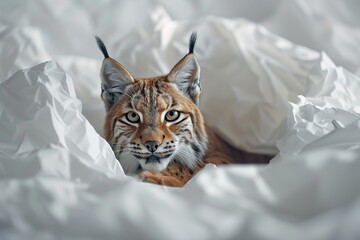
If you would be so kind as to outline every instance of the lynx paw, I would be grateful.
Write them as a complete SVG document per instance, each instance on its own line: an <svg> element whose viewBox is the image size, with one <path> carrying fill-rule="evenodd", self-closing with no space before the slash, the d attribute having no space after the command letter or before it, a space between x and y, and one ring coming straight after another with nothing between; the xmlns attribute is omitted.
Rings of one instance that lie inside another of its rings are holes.
<svg viewBox="0 0 360 240"><path fill-rule="evenodd" d="M139 172L138 177L144 182L146 182L161 185L176 187L181 187L185 184L178 179L174 177L170 176L165 176L160 173L147 171L144 171L140 173Z"/></svg>

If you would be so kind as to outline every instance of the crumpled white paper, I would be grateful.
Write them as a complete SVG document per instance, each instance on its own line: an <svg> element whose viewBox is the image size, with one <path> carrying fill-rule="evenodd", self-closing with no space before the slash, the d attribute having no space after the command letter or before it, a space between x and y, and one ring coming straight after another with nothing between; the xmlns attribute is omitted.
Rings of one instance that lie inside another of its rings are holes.
<svg viewBox="0 0 360 240"><path fill-rule="evenodd" d="M6 169L1 169L1 176L21 176L23 171L33 176L42 175L58 177L63 177L67 179L95 179L102 177L87 173L92 168L114 175L118 175L123 172L120 166L107 142L97 134L95 130L81 114L81 104L76 97L72 82L68 75L54 62L48 62L27 70L19 71L0 85L1 118L0 125L1 133L0 138L2 165ZM17 164L9 169L5 167ZM28 165L31 170L29 173Z"/></svg>
<svg viewBox="0 0 360 240"><path fill-rule="evenodd" d="M329 141L325 140L324 146L337 146L344 150L356 147L360 145L359 134L356 133L358 127L357 122L360 118L360 99L357 93L360 92L360 79L346 70L340 67L336 67L327 56L323 54L320 68L318 68L311 73L309 78L316 78L321 79L318 84L308 91L307 96L299 96L299 101L296 103L290 103L290 108L287 119L287 131L284 137L278 141L277 146L282 156L292 155L296 155L301 152L306 145L309 149L319 147L313 141L318 140L322 143L322 137L326 135L325 139L330 139L327 134L331 133L331 136L337 136L338 141L331 140ZM353 133L347 135L348 131Z"/></svg>
<svg viewBox="0 0 360 240"><path fill-rule="evenodd" d="M80 112L81 106L75 97L71 79L54 62L47 62L30 69L18 72L0 85L1 132L0 143L0 239L50 239L55 238L82 239L237 239L335 239L357 239L360 235L358 225L360 213L360 174L359 149L345 151L325 148L320 151L312 151L294 156L287 156L287 161L278 161L266 166L244 166L238 165L215 168L209 165L194 178L182 189L166 188L156 185L141 183L125 177L109 146L95 131ZM359 135L359 128L346 132L347 136ZM330 139L333 144L342 142L342 137Z"/></svg>
<svg viewBox="0 0 360 240"><path fill-rule="evenodd" d="M0 4L0 30L0 61L0 234L1 239L256 239L360 239L360 203L360 167L359 110L359 78L341 68L336 67L326 55L291 43L248 21L211 17L185 22L172 21L163 10L155 11L146 26L138 27L122 40L115 36L117 30L111 24L131 28L122 21L106 21L103 15L131 16L131 8L146 12L134 1L125 5L109 1L91 7L85 3L66 2L55 9L49 0L35 3L13 2ZM104 113L99 95L100 85L98 74L102 58L90 35L96 32L107 42L111 54L137 75L153 75L167 72L187 50L188 36L195 27L198 31L199 37L196 50L202 65L202 80L204 87L203 109L221 109L224 115L207 112L207 119L235 144L256 152L275 152L276 139L283 139L277 144L280 154L267 166L236 165L219 167L207 166L182 189L169 188L138 182L125 176L109 145L100 137L82 114L81 109L100 132ZM293 20L307 20L302 32L313 31L309 26L316 21L319 11L314 14L303 1L282 1L273 7L267 17L259 17L265 23L275 19L273 27L286 32L286 15L290 14ZM333 49L332 56L356 42L355 34L341 40L339 45L323 44ZM11 76L12 72L53 58L72 76L73 80L54 62L46 62ZM322 31L314 31L314 35L305 34L303 39L317 40L318 48L328 35L315 34ZM343 56L346 62L357 54L355 50ZM341 23L328 24L319 27L333 26L336 31L341 30ZM24 6L10 15L12 4ZM219 128L225 124L234 127L232 131ZM168 7L173 16L181 9ZM139 13L137 24L146 19ZM287 4L293 7L287 12L282 6ZM74 85L83 107L75 96ZM289 37L297 37L296 32L289 32ZM249 117L244 121L237 112ZM221 6L213 3L218 12ZM244 104L252 111L244 111ZM199 13L186 11L191 16ZM185 0L177 6L190 3ZM255 122L252 116L261 116ZM239 121L231 120L231 108L233 117ZM332 13L320 13L328 17ZM225 95L219 89L229 91ZM244 129L248 123L251 129ZM291 14L299 11L304 14Z"/></svg>
<svg viewBox="0 0 360 240"><path fill-rule="evenodd" d="M288 130L287 135L278 142L277 146L280 152L279 155L297 155L301 152L305 146L316 149L313 141L318 140L322 137L326 136L327 139L329 133L343 131L342 129L346 127L349 131L353 131L352 128L357 126L355 123L360 119L360 115L356 113L343 110L344 109L328 108L322 109L315 105L309 103L305 105L302 101L301 105L292 104L292 112L290 112L288 120ZM348 136L339 138L343 145L346 141L347 137L351 138L357 135L355 134L349 134ZM356 142L352 142L352 145L356 146ZM338 141L334 141L335 144Z"/></svg>

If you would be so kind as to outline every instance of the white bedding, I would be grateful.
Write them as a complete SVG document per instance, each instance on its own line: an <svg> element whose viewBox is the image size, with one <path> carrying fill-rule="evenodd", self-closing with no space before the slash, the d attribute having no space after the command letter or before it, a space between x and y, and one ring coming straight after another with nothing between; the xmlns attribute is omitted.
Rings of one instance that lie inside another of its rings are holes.
<svg viewBox="0 0 360 240"><path fill-rule="evenodd" d="M236 5L182 1L171 3L156 1L162 8L138 1L119 2L109 1L94 4L65 1L60 5L50 1L40 1L33 3L12 1L0 3L0 239L276 239L359 239L360 235L358 224L360 220L360 110L359 47L359 17L352 13L356 6L347 1L312 1L313 5L300 1L253 1L237 1ZM129 177L125 176L109 145L100 136L104 112L100 97L99 69L102 59L91 34L96 33L107 43L110 55L126 66L136 76L151 76L165 73L186 53L188 37L195 28L199 34L196 50L202 69L203 96L201 106L207 120L217 131L234 145L253 152L264 153L279 153L268 166L237 165L217 167L209 165L182 189L168 188L139 182ZM206 16L210 13L230 18L244 16L291 40L324 52L320 52L294 44L247 20ZM268 11L254 10L259 3L267 6ZM351 71L335 66L341 64ZM188 21L176 21L171 18L184 19Z"/></svg>

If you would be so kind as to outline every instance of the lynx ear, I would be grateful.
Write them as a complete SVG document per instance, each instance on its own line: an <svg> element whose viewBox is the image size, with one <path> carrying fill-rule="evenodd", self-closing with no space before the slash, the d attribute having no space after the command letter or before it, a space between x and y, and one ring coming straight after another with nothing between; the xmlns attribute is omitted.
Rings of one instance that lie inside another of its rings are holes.
<svg viewBox="0 0 360 240"><path fill-rule="evenodd" d="M127 71L125 67L124 67L112 58L105 58L102 66L101 73L102 85L101 83L102 92L101 96L105 104L106 110L108 111L122 95L128 85L134 83L134 79L131 74Z"/></svg>
<svg viewBox="0 0 360 240"><path fill-rule="evenodd" d="M102 81L101 88L102 92L101 95L102 99L105 103L106 111L108 111L122 95L128 85L134 83L134 79L132 75L128 71L128 70L115 60L109 57L108 53L104 44L100 38L96 37L97 43L105 58L102 65L101 72L100 76Z"/></svg>
<svg viewBox="0 0 360 240"><path fill-rule="evenodd" d="M200 78L200 67L197 59L193 52L196 40L196 33L192 33L190 40L189 49L189 53L174 66L167 77L168 81L176 84L179 89L187 96L197 105L199 105L200 95L201 91Z"/></svg>

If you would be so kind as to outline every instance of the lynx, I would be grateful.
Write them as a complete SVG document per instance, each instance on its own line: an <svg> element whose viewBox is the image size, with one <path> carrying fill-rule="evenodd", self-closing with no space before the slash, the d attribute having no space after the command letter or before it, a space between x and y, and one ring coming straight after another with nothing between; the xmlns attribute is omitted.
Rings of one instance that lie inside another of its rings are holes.
<svg viewBox="0 0 360 240"><path fill-rule="evenodd" d="M203 116L199 108L199 103L201 90L200 77L200 66L194 51L197 36L195 32L190 36L189 51L172 69L168 75L149 78L134 78L126 68L110 57L104 43L100 38L96 37L97 44L104 56L101 72L101 96L107 112L104 127L104 136L111 146L117 158L120 162L126 174L139 177L142 181L163 185L181 187L208 163L216 164L241 163L265 163L269 162L269 156L263 156L246 153L232 147L206 126Z"/></svg>

